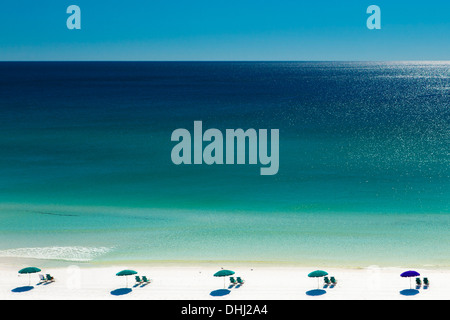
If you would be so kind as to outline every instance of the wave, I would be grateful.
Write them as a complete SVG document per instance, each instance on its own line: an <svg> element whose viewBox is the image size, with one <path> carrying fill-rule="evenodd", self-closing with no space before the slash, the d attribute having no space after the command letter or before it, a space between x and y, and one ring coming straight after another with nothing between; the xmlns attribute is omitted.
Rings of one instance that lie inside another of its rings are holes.
<svg viewBox="0 0 450 320"><path fill-rule="evenodd" d="M101 247L83 247L79 246L61 247L54 247L17 248L15 249L0 250L0 257L17 258L28 258L50 260L57 260L81 262L87 262L92 260L111 251L111 248Z"/></svg>

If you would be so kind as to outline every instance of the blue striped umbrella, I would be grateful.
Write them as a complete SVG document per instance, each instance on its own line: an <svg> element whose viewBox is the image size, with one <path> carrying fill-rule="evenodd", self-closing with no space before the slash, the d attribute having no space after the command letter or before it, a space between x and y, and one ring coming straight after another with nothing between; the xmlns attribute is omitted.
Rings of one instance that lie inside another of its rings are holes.
<svg viewBox="0 0 450 320"><path fill-rule="evenodd" d="M403 273L399 276L404 277L410 278L410 288L412 287L411 280L411 278L420 276L420 272L419 274L418 272L411 270L403 272Z"/></svg>

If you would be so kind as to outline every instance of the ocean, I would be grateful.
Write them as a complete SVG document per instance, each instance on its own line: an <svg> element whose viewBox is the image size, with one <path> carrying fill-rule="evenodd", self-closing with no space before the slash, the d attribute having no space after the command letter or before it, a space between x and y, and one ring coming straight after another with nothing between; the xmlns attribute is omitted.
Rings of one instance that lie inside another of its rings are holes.
<svg viewBox="0 0 450 320"><path fill-rule="evenodd" d="M79 263L113 263L119 261L240 261L348 267L385 266L450 267L450 62L0 62L0 258L32 258ZM171 134L175 129L185 128L193 133L194 121L202 121L204 129L279 129L279 172L274 175L260 175L260 165L247 164L175 165L171 160Z"/></svg>

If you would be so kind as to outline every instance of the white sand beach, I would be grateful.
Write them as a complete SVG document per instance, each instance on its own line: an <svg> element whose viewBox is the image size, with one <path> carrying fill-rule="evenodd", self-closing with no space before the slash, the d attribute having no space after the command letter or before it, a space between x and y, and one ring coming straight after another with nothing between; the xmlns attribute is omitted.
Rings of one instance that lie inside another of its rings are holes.
<svg viewBox="0 0 450 320"><path fill-rule="evenodd" d="M102 266L71 265L45 268L36 261L26 261L29 265L0 262L0 299L5 300L27 299L32 300L73 300L84 299L107 300L111 299L160 300L219 300L223 299L240 300L273 300L340 299L345 300L356 299L397 300L424 299L448 300L450 296L450 270L434 269L416 269L421 275L421 279L426 276L430 281L430 286L417 288L413 278L411 288L409 279L400 277L401 273L408 269L394 268L381 268L374 266L362 269L291 266L264 264L260 263L240 265L233 263L222 265L214 263L152 263L122 264ZM31 283L29 287L29 275L18 275L18 270L31 265L42 268L41 274L50 274L55 278L55 282L39 284L39 274L30 274ZM335 287L325 287L322 279L318 282L316 278L308 278L308 273L317 269L323 269L339 281ZM224 278L213 277L214 273L222 268L235 271L235 277L241 277L245 282L242 286L230 286L230 281L226 277L224 291ZM136 270L140 276L147 276L152 282L147 285L136 285L134 276L128 276L128 289L126 278L114 275L124 269Z"/></svg>

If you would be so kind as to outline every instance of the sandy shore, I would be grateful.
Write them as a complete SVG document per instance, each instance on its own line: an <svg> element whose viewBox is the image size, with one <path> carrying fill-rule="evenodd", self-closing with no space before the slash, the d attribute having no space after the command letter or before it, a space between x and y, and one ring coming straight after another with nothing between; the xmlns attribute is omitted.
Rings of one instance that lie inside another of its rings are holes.
<svg viewBox="0 0 450 320"><path fill-rule="evenodd" d="M373 266L362 269L326 268L255 264L243 266L236 265L196 264L149 264L93 266L70 264L63 266L45 268L28 260L27 264L13 265L6 263L0 263L0 300L23 299L43 300L62 299L76 300L81 299L145 299L154 300L163 299L186 300L220 299L249 300L360 299L393 300L398 299L431 299L448 300L450 296L450 270L417 269L421 274L421 278L426 277L431 281L430 286L417 288L413 279L410 291L410 280L399 276L406 269L394 268L380 268ZM30 265L40 267L43 274L52 274L56 282L39 284L39 274L31 274L29 283L29 275L19 275L17 270ZM325 287L321 278L318 291L318 279L307 277L308 273L317 269L323 269L339 281L335 287ZM229 278L224 279L213 277L214 273L222 268L236 271L235 277L239 276L246 281L244 285L230 287ZM114 275L124 269L132 269L138 271L139 275L148 277L152 282L147 285L136 285L134 276L128 277L128 289L126 278Z"/></svg>

